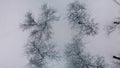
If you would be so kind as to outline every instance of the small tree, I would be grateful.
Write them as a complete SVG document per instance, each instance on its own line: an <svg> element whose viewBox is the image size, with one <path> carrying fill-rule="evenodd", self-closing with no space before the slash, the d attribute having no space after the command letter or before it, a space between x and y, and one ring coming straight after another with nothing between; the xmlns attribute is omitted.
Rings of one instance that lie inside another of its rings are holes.
<svg viewBox="0 0 120 68"><path fill-rule="evenodd" d="M104 62L104 59L103 59L99 57L98 56L96 60L95 57L91 56L90 54L85 52L84 49L84 45L83 38L85 38L85 36L96 35L97 33L98 28L96 23L94 23L94 21L90 19L90 17L87 13L87 11L84 5L81 4L77 1L74 2L70 4L69 3L68 16L68 20L72 26L71 28L76 31L73 32L77 33L73 36L73 39L71 43L67 45L69 46L66 47L65 53L68 63L68 68L105 68L105 64L101 62Z"/></svg>
<svg viewBox="0 0 120 68"><path fill-rule="evenodd" d="M81 41L81 39L74 39L72 43L67 46L66 49L65 53L66 57L68 64L67 62L68 67L66 68L90 68L92 65L91 60L92 58L89 54L85 53L83 49L84 49L83 44Z"/></svg>
<svg viewBox="0 0 120 68"><path fill-rule="evenodd" d="M65 53L67 61L67 68L107 68L108 66L105 61L104 58L104 57L97 56L93 56L88 53L87 54L84 50L84 44L81 39L74 38L72 42L69 44L68 45L65 50Z"/></svg>
<svg viewBox="0 0 120 68"><path fill-rule="evenodd" d="M52 34L51 36L52 32L52 25L51 25L53 21L57 21L57 18L55 14L57 12L53 9L48 7L47 4L44 4L42 7L41 12L42 12L38 19L36 21L32 15L32 13L28 12L26 16L26 18L27 18L25 22L21 25L22 29L27 30L31 31L30 32L30 34L27 46L26 47L26 52L28 56L29 60L29 67L32 68L44 68L46 63L47 63L46 60L46 59L51 58L49 59L53 59L57 58L57 52L55 50L55 45L51 42Z"/></svg>
<svg viewBox="0 0 120 68"><path fill-rule="evenodd" d="M74 2L70 4L69 3L68 16L68 20L71 25L72 23L72 28L77 30L79 36L80 35L85 35L83 36L88 35L93 35L97 34L97 28L98 30L97 25L97 23L94 23L93 19L90 19L90 17L87 12L87 10L84 5L81 4L77 1Z"/></svg>

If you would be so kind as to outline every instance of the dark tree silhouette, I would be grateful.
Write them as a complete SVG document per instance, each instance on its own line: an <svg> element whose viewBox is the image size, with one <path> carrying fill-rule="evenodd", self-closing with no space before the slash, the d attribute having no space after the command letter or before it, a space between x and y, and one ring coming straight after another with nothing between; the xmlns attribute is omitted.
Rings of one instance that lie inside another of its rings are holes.
<svg viewBox="0 0 120 68"><path fill-rule="evenodd" d="M51 42L52 34L52 25L51 25L53 21L57 21L58 19L55 14L56 12L55 10L47 6L47 4L44 4L41 9L41 15L39 15L39 17L36 21L35 19L32 15L32 13L28 12L26 16L26 20L21 26L21 28L25 30L29 30L30 32L30 34L28 42L26 46L26 52L28 56L29 60L29 62L28 66L31 68L44 68L47 62L46 59L55 59L59 56L57 56L57 51L55 49L55 45Z"/></svg>
<svg viewBox="0 0 120 68"><path fill-rule="evenodd" d="M106 68L107 66L104 61L104 58L100 58L99 56L97 57L96 55L96 58L92 56L88 53L85 52L83 38L85 38L85 36L89 36L91 35L93 36L97 34L98 28L96 23L94 23L94 21L90 19L90 17L87 12L87 10L85 6L79 3L79 1L76 1L74 2L70 4L69 3L68 15L68 19L69 23L73 26L71 28L76 31L73 32L77 33L73 36L72 42L69 43L66 47L65 52L66 58L68 63L66 64L68 65L67 68Z"/></svg>

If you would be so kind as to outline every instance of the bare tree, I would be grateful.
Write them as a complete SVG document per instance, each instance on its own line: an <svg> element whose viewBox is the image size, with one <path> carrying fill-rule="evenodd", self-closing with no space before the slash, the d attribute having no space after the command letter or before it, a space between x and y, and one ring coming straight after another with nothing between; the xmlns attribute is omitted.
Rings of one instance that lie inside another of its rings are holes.
<svg viewBox="0 0 120 68"><path fill-rule="evenodd" d="M74 39L71 44L69 44L66 48L66 49L65 53L68 64L67 62L67 68L90 68L91 64L92 66L91 61L92 57L89 55L85 53L83 49L84 49L83 44L84 43L80 42L80 39Z"/></svg>
<svg viewBox="0 0 120 68"><path fill-rule="evenodd" d="M94 21L90 19L90 17L87 12L87 10L84 5L80 4L79 1L76 1L74 2L70 4L69 3L68 16L68 20L72 26L71 28L73 29L76 34L74 35L71 43L67 45L65 52L66 58L68 62L68 64L67 62L68 68L106 68L106 64L104 64L104 59L96 56L97 58L94 57L84 51L85 50L84 47L84 39L83 41L84 36L88 36L92 35L93 36L97 34L98 33L97 30L98 32L98 27L96 23L94 23Z"/></svg>
<svg viewBox="0 0 120 68"><path fill-rule="evenodd" d="M88 15L86 7L78 2L79 1L76 1L74 2L70 4L69 3L68 16L68 20L70 23L71 25L72 23L72 28L75 29L79 30L78 31L78 34L81 35L93 35L97 34L97 28L98 30L97 25L97 23L94 23L94 20L89 18L91 17Z"/></svg>
<svg viewBox="0 0 120 68"><path fill-rule="evenodd" d="M47 4L44 4L41 9L41 14L40 14L38 19L36 20L32 15L32 13L28 12L26 16L26 20L21 26L21 28L25 30L29 30L30 32L30 34L28 42L26 46L26 52L28 56L29 60L29 65L27 65L31 68L44 68L47 62L46 63L46 59L55 59L59 56L57 56L57 51L55 49L55 45L51 42L52 34L52 25L51 25L53 21L57 21L58 19L55 14L56 12L55 10L47 6Z"/></svg>
<svg viewBox="0 0 120 68"><path fill-rule="evenodd" d="M108 66L104 59L104 57L97 56L93 56L86 52L85 53L84 44L81 39L74 38L72 42L69 44L67 46L65 50L65 54L67 61L67 68L108 68Z"/></svg>

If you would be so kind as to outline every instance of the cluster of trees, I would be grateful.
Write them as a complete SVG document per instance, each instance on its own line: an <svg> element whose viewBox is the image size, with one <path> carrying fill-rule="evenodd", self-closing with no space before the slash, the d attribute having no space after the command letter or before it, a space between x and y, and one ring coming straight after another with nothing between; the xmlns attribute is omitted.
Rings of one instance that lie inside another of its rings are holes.
<svg viewBox="0 0 120 68"><path fill-rule="evenodd" d="M74 33L71 41L67 45L65 49L64 55L66 58L67 64L67 68L108 68L108 64L105 61L104 57L100 56L93 56L89 53L85 52L85 48L84 39L85 38L89 36L94 36L98 34L98 25L100 24L94 23L93 19L91 19L89 14L87 12L87 8L82 4L78 1L74 1L76 2L71 3L68 5L68 9L67 19L70 25L73 32ZM30 11L26 15L26 19L24 23L20 25L23 30L29 30L30 34L29 37L28 42L26 45L26 51L25 51L28 57L29 62L28 65L29 68L42 68L46 67L47 63L48 60L52 60L60 58L58 51L56 49L56 45L52 40L51 42L53 33L52 27L52 23L55 22L59 21L59 17L56 16L56 10L50 7L46 4L44 4L41 9L41 13L38 18L39 19L35 19L35 18ZM109 26L107 29L108 34L112 32L117 24L114 24L114 26Z"/></svg>

